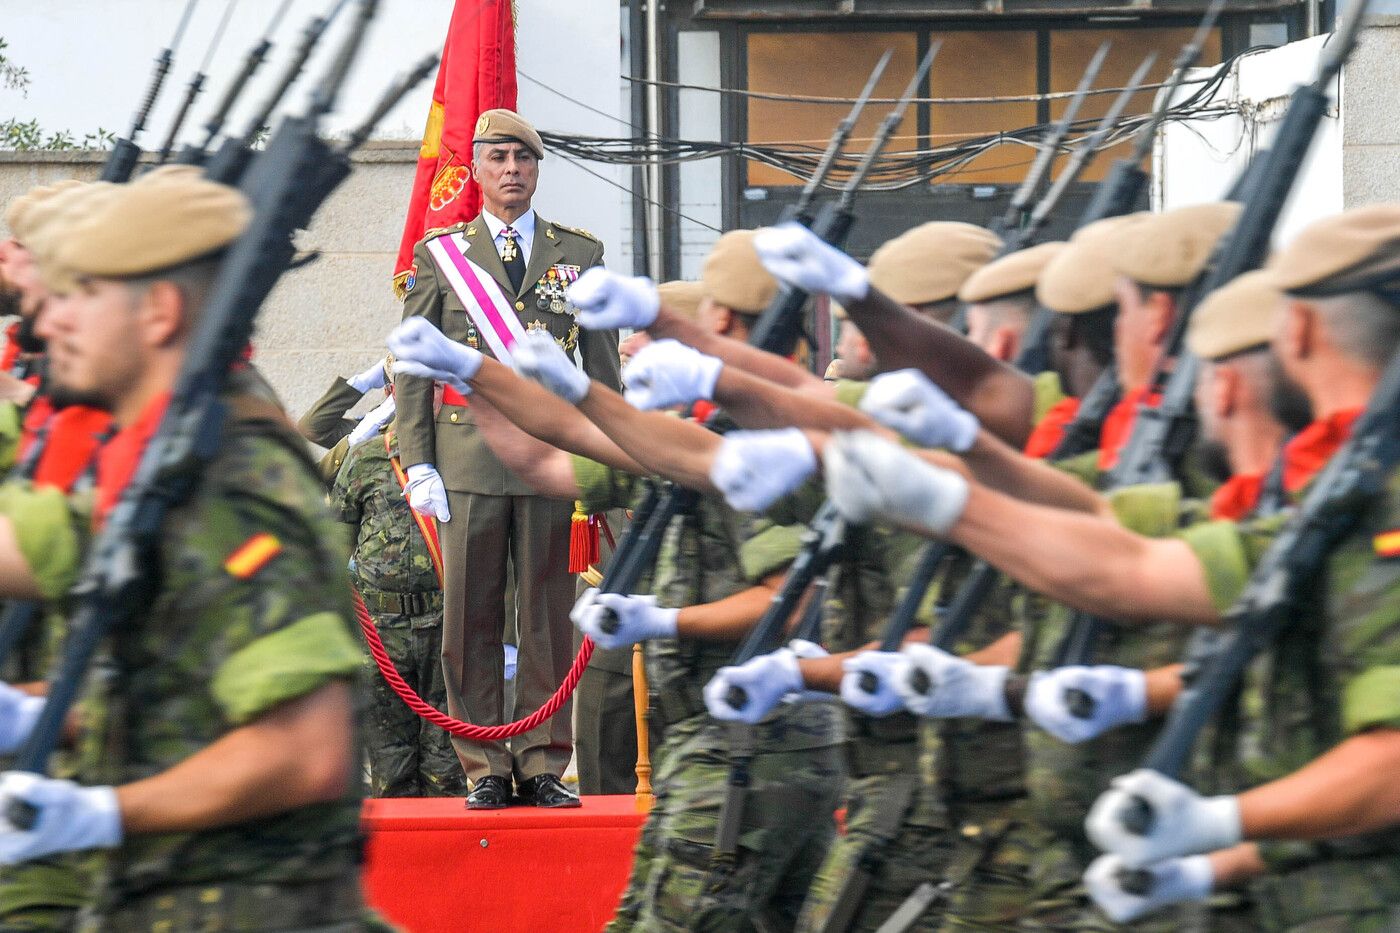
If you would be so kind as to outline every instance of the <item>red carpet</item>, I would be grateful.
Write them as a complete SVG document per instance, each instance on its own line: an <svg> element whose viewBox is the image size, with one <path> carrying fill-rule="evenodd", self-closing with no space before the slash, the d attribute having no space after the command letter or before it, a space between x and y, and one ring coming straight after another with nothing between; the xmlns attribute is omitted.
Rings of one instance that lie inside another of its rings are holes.
<svg viewBox="0 0 1400 933"><path fill-rule="evenodd" d="M387 919L411 933L593 933L611 917L630 870L632 852L643 817L631 796L584 797L582 809L542 810L528 807L469 813L460 798L367 800L363 810L369 841L364 880L368 900Z"/></svg>

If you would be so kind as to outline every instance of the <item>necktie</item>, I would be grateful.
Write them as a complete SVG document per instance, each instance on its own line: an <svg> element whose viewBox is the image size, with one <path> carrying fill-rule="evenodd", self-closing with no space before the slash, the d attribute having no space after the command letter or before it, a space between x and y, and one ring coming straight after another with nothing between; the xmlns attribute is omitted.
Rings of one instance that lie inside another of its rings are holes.
<svg viewBox="0 0 1400 933"><path fill-rule="evenodd" d="M514 293L519 293L525 277L526 267L521 250L517 241L518 233L511 227L507 226L502 229L501 234L504 239L501 250L501 257Z"/></svg>

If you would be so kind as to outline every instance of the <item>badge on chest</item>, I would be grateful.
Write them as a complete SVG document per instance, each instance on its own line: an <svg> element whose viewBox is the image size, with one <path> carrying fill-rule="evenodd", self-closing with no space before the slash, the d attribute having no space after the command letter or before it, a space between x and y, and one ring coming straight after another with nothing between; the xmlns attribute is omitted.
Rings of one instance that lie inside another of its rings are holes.
<svg viewBox="0 0 1400 933"><path fill-rule="evenodd" d="M567 313L576 315L576 310L566 301L566 292L569 285L576 281L582 271L580 266L569 264L556 264L551 266L535 285L536 303L539 312L548 311L558 314Z"/></svg>

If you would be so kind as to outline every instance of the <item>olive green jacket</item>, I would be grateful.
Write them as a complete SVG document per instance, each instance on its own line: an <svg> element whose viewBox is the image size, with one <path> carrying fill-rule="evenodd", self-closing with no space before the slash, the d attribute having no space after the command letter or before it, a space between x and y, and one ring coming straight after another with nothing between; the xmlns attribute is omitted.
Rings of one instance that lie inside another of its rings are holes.
<svg viewBox="0 0 1400 933"><path fill-rule="evenodd" d="M602 264L604 245L591 235L536 217L536 229L521 290L513 289L485 222L479 217L471 222L431 231L415 246L413 274L404 307L404 318L421 315L450 338L492 354L468 317L465 306L441 275L425 244L436 237L464 232L468 246L465 256L492 276L512 300L521 324L527 330L545 329L571 354L577 349L585 373L614 389L621 387L617 331L584 331L563 301L553 305L549 274L558 266L574 266L580 271ZM432 381L403 375L396 380L398 427L403 466L432 463L450 491L491 495L533 495L531 488L498 460L476 430L468 407L444 404L435 415Z"/></svg>

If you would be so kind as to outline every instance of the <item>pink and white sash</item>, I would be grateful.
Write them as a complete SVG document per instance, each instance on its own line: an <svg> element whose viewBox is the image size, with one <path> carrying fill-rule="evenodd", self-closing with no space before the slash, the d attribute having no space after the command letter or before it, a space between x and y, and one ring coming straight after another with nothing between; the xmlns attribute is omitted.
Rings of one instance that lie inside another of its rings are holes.
<svg viewBox="0 0 1400 933"><path fill-rule="evenodd" d="M513 365L512 348L525 334L510 300L493 277L465 256L469 244L461 232L448 236L441 236L428 241L427 248L447 282L464 306L469 316L495 357L507 365Z"/></svg>

